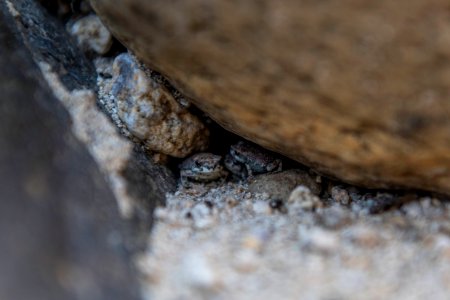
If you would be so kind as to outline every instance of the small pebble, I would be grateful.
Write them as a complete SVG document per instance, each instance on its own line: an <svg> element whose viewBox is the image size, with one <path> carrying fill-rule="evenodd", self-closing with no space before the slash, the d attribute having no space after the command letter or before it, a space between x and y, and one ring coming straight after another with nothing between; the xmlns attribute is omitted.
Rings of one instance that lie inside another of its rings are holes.
<svg viewBox="0 0 450 300"><path fill-rule="evenodd" d="M264 192L261 194L261 198L264 200L268 200L270 197L270 195L268 193Z"/></svg>
<svg viewBox="0 0 450 300"><path fill-rule="evenodd" d="M254 250L244 248L237 253L236 254L234 258L234 265L237 270L244 273L254 272L257 268L259 263L259 259L257 254Z"/></svg>
<svg viewBox="0 0 450 300"><path fill-rule="evenodd" d="M253 203L253 211L258 214L269 214L270 212L270 208L267 202L267 201L258 200Z"/></svg>
<svg viewBox="0 0 450 300"><path fill-rule="evenodd" d="M350 212L344 207L337 205L335 205L330 207L324 208L318 216L319 221L321 225L327 228L336 230L348 224L351 220Z"/></svg>
<svg viewBox="0 0 450 300"><path fill-rule="evenodd" d="M412 202L402 206L402 210L409 216L415 218L417 218L423 215L423 208L420 202Z"/></svg>
<svg viewBox="0 0 450 300"><path fill-rule="evenodd" d="M231 208L236 206L238 203L238 202L235 198L231 197L227 197L225 200L226 204L230 207L231 207Z"/></svg>
<svg viewBox="0 0 450 300"><path fill-rule="evenodd" d="M71 27L69 31L71 35L75 37L79 46L86 52L94 52L101 55L106 54L109 50L112 44L112 36L108 29L104 26L100 19L95 15L89 15L74 22Z"/></svg>
<svg viewBox="0 0 450 300"><path fill-rule="evenodd" d="M187 284L194 287L208 290L212 289L216 286L217 280L217 276L214 271L214 268L208 260L200 253L193 252L185 255L181 265L181 273L183 277Z"/></svg>
<svg viewBox="0 0 450 300"><path fill-rule="evenodd" d="M434 249L444 254L446 258L450 259L450 238L447 236L442 234L438 234L434 239Z"/></svg>
<svg viewBox="0 0 450 300"><path fill-rule="evenodd" d="M349 238L349 240L358 245L362 247L371 248L375 247L381 244L382 240L375 228L370 227L365 225L358 225L350 228L345 232L345 236Z"/></svg>
<svg viewBox="0 0 450 300"><path fill-rule="evenodd" d="M310 189L303 185L299 185L292 191L288 198L287 204L289 208L299 208L309 210L321 207L323 207L322 201L316 196L312 194Z"/></svg>
<svg viewBox="0 0 450 300"><path fill-rule="evenodd" d="M339 203L344 205L348 205L350 202L350 197L347 191L347 190L337 186L334 186L331 190L331 196L333 199L335 201Z"/></svg>
<svg viewBox="0 0 450 300"><path fill-rule="evenodd" d="M332 232L318 227L308 228L303 227L299 227L299 234L300 238L305 246L313 250L317 250L321 252L327 253L331 253L336 250L339 245L339 241L337 235Z"/></svg>
<svg viewBox="0 0 450 300"><path fill-rule="evenodd" d="M243 247L249 249L251 249L257 251L261 250L263 242L260 238L254 235L250 235L245 237L244 238L242 244Z"/></svg>
<svg viewBox="0 0 450 300"><path fill-rule="evenodd" d="M166 208L162 207L156 207L154 211L154 216L156 219L163 220L167 218L168 214L168 212Z"/></svg>
<svg viewBox="0 0 450 300"><path fill-rule="evenodd" d="M206 229L214 225L216 221L213 215L212 214L212 210L210 206L204 202L200 203L199 203L192 208L190 212L193 220L194 222L194 227L200 229Z"/></svg>

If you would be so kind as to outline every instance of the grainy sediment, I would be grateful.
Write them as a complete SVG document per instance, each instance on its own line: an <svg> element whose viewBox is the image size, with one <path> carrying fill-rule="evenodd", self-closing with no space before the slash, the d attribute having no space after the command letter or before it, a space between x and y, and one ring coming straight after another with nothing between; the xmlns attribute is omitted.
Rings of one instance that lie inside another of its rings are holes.
<svg viewBox="0 0 450 300"><path fill-rule="evenodd" d="M268 194L250 194L245 184L229 183L206 191L180 188L176 193L167 196L167 206L159 208L155 211L156 220L149 242L149 251L138 259L138 263L145 279L143 287L147 299L404 299L422 299L430 295L435 299L446 299L450 292L450 204L426 196L396 209L377 215L370 215L363 202L355 201L347 207L332 200L323 208L318 208L314 211L302 209L301 205L286 204L285 211L270 207Z"/></svg>

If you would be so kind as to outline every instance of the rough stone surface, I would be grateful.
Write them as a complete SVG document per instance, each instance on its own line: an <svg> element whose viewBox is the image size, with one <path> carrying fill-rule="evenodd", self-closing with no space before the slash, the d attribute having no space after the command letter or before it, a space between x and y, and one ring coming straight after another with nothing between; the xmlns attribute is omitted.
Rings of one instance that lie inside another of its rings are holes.
<svg viewBox="0 0 450 300"><path fill-rule="evenodd" d="M96 102L96 73L94 67L65 30L62 24L52 18L37 4L33 1L27 0L19 0L12 2L6 1L10 13L16 22L17 28L34 59L40 66L48 85L70 113L73 124L73 131L78 139L84 143L94 158L109 184L119 205L121 215L135 224L136 230L135 241L131 241L133 247L142 249L145 245L145 235L152 222L152 210L157 203L163 203L167 192L173 191L175 187L175 180L173 174L165 167L157 164L144 154L143 150L120 135L118 131L108 119L98 108Z"/></svg>
<svg viewBox="0 0 450 300"><path fill-rule="evenodd" d="M296 196L283 207L271 205L265 194L250 193L246 183L229 183L198 194L180 186L176 193L168 196L166 206L155 209L155 222L150 240L150 247L147 253L141 257L139 265L145 276L143 282L147 289L146 299L381 299L423 299L432 295L433 299L447 299L450 291L450 202L428 197L422 197L416 201L405 203L397 209L374 215L361 207L366 201L356 199L347 206L331 199L322 203L303 186L296 190Z"/></svg>
<svg viewBox="0 0 450 300"><path fill-rule="evenodd" d="M17 38L17 32L13 34L14 20L10 17L4 1L0 1L0 89L2 97L0 104L0 259L0 299L18 300L23 299L50 300L69 299L139 299L137 278L130 262L130 253L124 241L135 234L130 223L121 220L114 197L96 164L83 144L78 141L71 130L71 121L65 109L51 93L26 48Z"/></svg>
<svg viewBox="0 0 450 300"><path fill-rule="evenodd" d="M239 2L202 0L169 2L163 1L128 0L124 1L94 0L90 3L117 37L148 65L167 75L174 84L200 107L226 128L262 145L343 180L371 187L411 187L450 193L450 101L450 13L447 0L413 0L360 2L351 0L309 1L282 0L278 1L243 1Z"/></svg>
<svg viewBox="0 0 450 300"><path fill-rule="evenodd" d="M309 189L305 186L301 185L299 185L291 192L287 200L288 204L294 207L299 207L305 209L314 209L318 208L323 207L323 204L317 195L313 195Z"/></svg>
<svg viewBox="0 0 450 300"><path fill-rule="evenodd" d="M16 1L0 1L2 34L6 37L0 42L2 77L0 89L5 97L0 110L2 124L0 133L1 189L6 200L1 202L1 229L7 243L1 243L0 299L135 299L139 298L139 289L130 257L145 248L148 232L151 228L153 207L165 201L165 194L175 188L174 176L166 167L156 164L140 147L125 139L96 105L96 72L90 61L86 59L60 23L47 14L34 0L18 0ZM14 42L4 23L8 24L23 43ZM42 70L40 75L36 65ZM34 80L29 84L29 76Z"/></svg>
<svg viewBox="0 0 450 300"><path fill-rule="evenodd" d="M298 186L302 185L308 188L315 195L319 195L321 191L321 185L313 176L302 170L293 169L285 171L273 173L259 175L250 180L249 185L249 191L255 193L267 193L271 198L278 199L287 200L292 191Z"/></svg>
<svg viewBox="0 0 450 300"><path fill-rule="evenodd" d="M174 98L165 87L151 78L132 56L127 53L124 53L115 58L112 70L113 77L110 83L105 86L105 92L114 100L118 116L133 136L142 141L148 149L176 157L184 157L195 151L205 150L208 145L208 131L198 118L193 115Z"/></svg>
<svg viewBox="0 0 450 300"><path fill-rule="evenodd" d="M3 0L8 8L8 13L12 15L16 22L16 26L22 35L25 45L30 49L32 49L31 54L35 61L44 61L49 65L60 78L62 83L68 90L79 89L95 89L95 80L96 76L94 67L84 56L82 51L78 47L72 46L73 40L65 31L62 24L50 17L35 1L25 0Z"/></svg>
<svg viewBox="0 0 450 300"><path fill-rule="evenodd" d="M95 15L88 15L77 20L70 26L69 31L70 34L75 37L80 48L87 52L94 52L98 54L103 54L107 53L111 46L113 41L112 36L108 29L104 26L100 19Z"/></svg>

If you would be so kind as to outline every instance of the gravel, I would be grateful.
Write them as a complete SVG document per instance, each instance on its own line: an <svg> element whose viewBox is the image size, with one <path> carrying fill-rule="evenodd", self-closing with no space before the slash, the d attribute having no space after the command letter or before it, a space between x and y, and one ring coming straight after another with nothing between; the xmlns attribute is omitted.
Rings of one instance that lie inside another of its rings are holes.
<svg viewBox="0 0 450 300"><path fill-rule="evenodd" d="M146 299L379 299L420 299L432 295L434 299L447 299L450 291L450 204L434 198L424 197L395 209L378 214L371 214L357 202L347 205L349 200L341 188L332 190L334 199L322 199L326 205L316 205L314 210L309 206L297 205L297 201L286 201L284 210L272 206L267 194L249 193L246 183L228 183L211 188L200 187L191 189L180 187L176 193L167 195L166 207L159 207L155 212L156 221L149 239L149 249L136 260L143 275L143 286ZM297 188L305 202L317 203L317 198L305 186Z"/></svg>

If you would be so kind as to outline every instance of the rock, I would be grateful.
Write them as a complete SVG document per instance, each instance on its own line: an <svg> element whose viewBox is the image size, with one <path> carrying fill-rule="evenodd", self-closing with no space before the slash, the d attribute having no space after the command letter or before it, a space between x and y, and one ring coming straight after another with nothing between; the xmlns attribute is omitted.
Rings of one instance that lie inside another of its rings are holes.
<svg viewBox="0 0 450 300"><path fill-rule="evenodd" d="M322 226L331 230L335 230L337 231L346 226L350 224L352 220L350 211L346 209L340 205L333 205L323 209L319 213L316 220Z"/></svg>
<svg viewBox="0 0 450 300"><path fill-rule="evenodd" d="M339 241L338 236L334 232L320 228L321 227L314 227L307 230L303 228L299 228L299 235L303 245L306 248L319 253L323 255L326 254L331 254L337 250L339 246Z"/></svg>
<svg viewBox="0 0 450 300"><path fill-rule="evenodd" d="M321 185L315 181L313 177L306 172L301 170L294 169L280 172L270 173L259 175L249 180L249 185L248 190L252 193L267 193L271 199L276 199L287 200L292 191L299 185L303 185L310 189L312 194L319 195L321 191Z"/></svg>
<svg viewBox="0 0 450 300"><path fill-rule="evenodd" d="M202 203L197 203L190 211L193 221L193 226L198 229L206 229L211 227L217 222L214 217L212 213L211 207L209 207L206 203L200 202Z"/></svg>
<svg viewBox="0 0 450 300"><path fill-rule="evenodd" d="M181 263L179 272L181 276L188 286L192 286L204 292L216 289L219 281L220 281L220 277L215 271L214 265L198 252L197 253L193 251L187 255Z"/></svg>
<svg viewBox="0 0 450 300"><path fill-rule="evenodd" d="M113 194L107 199L114 200L106 205L113 209L119 208L120 217L126 219L130 230L120 241L129 252L142 251L147 246L148 232L151 228L153 211L156 205L164 203L166 193L173 192L176 186L174 175L167 167L156 163L141 147L124 138L100 109L96 97L96 74L94 66L83 54L61 24L50 16L34 0L16 0L12 2L0 2L11 25L30 51L27 55L34 58L35 63L41 68L40 81L46 80L45 84L70 115L66 122L71 124L71 133L89 152L101 173L95 180L105 180ZM44 105L45 109L52 112L60 104L51 102L56 99L52 97ZM32 122L25 126L33 127ZM112 234L111 238L115 239L116 235Z"/></svg>
<svg viewBox="0 0 450 300"><path fill-rule="evenodd" d="M29 48L35 62L45 62L57 74L65 88L69 90L82 89L96 90L96 75L94 66L85 58L81 50L72 43L72 39L63 27L61 23L51 17L37 4L29 0L5 1L9 10L9 14L15 19L15 27L19 31L23 38L23 43Z"/></svg>
<svg viewBox="0 0 450 300"><path fill-rule="evenodd" d="M184 107L176 101L166 88L151 78L129 54L125 53L118 56L114 61L112 82L105 89L115 100L118 116L133 135L144 143L147 148L154 151L177 157L184 157L195 151L205 150L208 145L208 131L198 118L193 115Z"/></svg>
<svg viewBox="0 0 450 300"><path fill-rule="evenodd" d="M38 4L30 0L19 0L12 2L8 2L9 11L14 18L17 31L22 35L24 43L33 55L34 60L40 67L45 79L56 97L64 106L70 114L74 134L86 147L95 160L107 181L119 205L121 216L131 220L135 227L135 232L129 244L130 248L141 249L146 246L147 232L151 226L153 209L158 204L164 203L166 193L171 192L175 189L175 178L169 169L156 163L148 157L143 149L120 135L118 131L105 115L98 109L96 95L96 72L94 67L65 30L62 24L50 17Z"/></svg>
<svg viewBox="0 0 450 300"><path fill-rule="evenodd" d="M108 29L107 29L96 15L88 15L77 20L71 25L69 29L69 33L76 38L77 41L80 48L87 52L94 52L101 55L107 53L111 47L113 42L112 36Z"/></svg>
<svg viewBox="0 0 450 300"><path fill-rule="evenodd" d="M358 3L354 1L304 1L300 3L294 0L237 2L200 0L171 2L163 1L128 0L112 3L107 0L92 0L91 5L118 38L148 65L168 76L172 83L193 100L195 104L226 128L269 149L282 153L322 172L352 183L374 188L391 187L406 187L432 190L450 194L450 101L450 41L448 34L450 27L450 14L447 0L424 1L420 0L381 1Z"/></svg>
<svg viewBox="0 0 450 300"><path fill-rule="evenodd" d="M349 204L351 200L348 192L346 189L338 186L333 186L331 189L331 198L335 201L339 203L344 205L348 205Z"/></svg>
<svg viewBox="0 0 450 300"><path fill-rule="evenodd" d="M312 194L310 190L306 187L302 185L299 185L291 192L287 200L287 203L291 209L301 208L300 209L310 210L323 207L324 205L320 199L320 198Z"/></svg>
<svg viewBox="0 0 450 300"><path fill-rule="evenodd" d="M132 266L132 255L125 241L133 239L137 233L134 223L121 220L113 194L99 170L98 166L86 148L74 135L71 129L72 122L61 103L53 96L25 46L19 39L20 35L13 20L4 1L0 1L0 89L2 96L0 103L0 232L0 299L34 299L38 300L79 299L140 299L137 275ZM27 1L29 10L35 11L34 1ZM44 32L45 24L40 22L38 26ZM14 0L14 4L26 2Z"/></svg>
<svg viewBox="0 0 450 300"><path fill-rule="evenodd" d="M361 247L365 247L371 249L378 246L382 245L383 241L382 237L379 232L376 228L361 224L355 226L351 226L345 233L345 238L349 240L353 243Z"/></svg>

